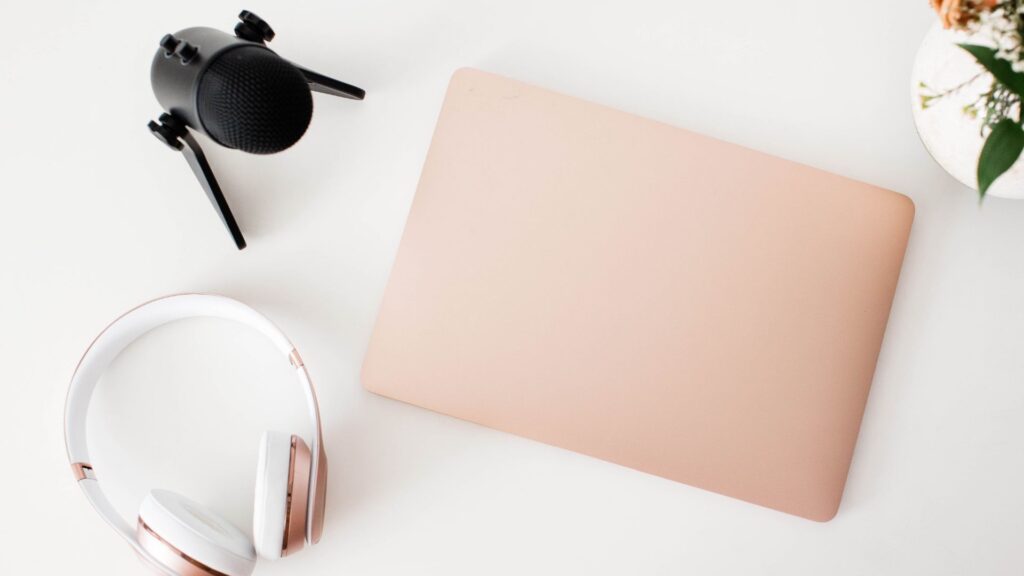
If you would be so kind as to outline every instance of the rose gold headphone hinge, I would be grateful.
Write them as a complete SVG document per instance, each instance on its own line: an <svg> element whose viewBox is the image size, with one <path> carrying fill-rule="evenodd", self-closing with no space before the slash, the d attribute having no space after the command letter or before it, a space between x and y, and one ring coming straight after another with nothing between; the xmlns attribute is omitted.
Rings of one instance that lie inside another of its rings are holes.
<svg viewBox="0 0 1024 576"><path fill-rule="evenodd" d="M289 355L289 360L293 367L297 369L303 367L304 363L301 357L296 349L292 349Z"/></svg>
<svg viewBox="0 0 1024 576"><path fill-rule="evenodd" d="M76 481L81 481L87 479L95 480L96 478L91 464L85 463L77 462L70 465Z"/></svg>

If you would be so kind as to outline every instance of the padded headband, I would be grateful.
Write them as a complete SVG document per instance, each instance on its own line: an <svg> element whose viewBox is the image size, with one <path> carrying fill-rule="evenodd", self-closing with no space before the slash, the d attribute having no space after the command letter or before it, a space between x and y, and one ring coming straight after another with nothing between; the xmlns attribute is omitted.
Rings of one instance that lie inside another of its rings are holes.
<svg viewBox="0 0 1024 576"><path fill-rule="evenodd" d="M92 395L100 378L112 361L131 343L149 331L176 320L200 317L220 318L244 324L263 333L292 364L306 397L309 414L314 424L314 435L310 444L312 461L310 474L309 501L306 515L307 535L311 545L319 540L321 530L327 463L322 443L322 432L316 393L301 358L287 337L267 318L255 310L235 300L223 296L202 294L183 294L169 296L145 303L123 314L100 333L85 352L71 380L65 407L65 438L68 455L74 473L86 496L100 515L139 551L134 535L134 529L113 507L100 488L90 462L87 440L87 414Z"/></svg>

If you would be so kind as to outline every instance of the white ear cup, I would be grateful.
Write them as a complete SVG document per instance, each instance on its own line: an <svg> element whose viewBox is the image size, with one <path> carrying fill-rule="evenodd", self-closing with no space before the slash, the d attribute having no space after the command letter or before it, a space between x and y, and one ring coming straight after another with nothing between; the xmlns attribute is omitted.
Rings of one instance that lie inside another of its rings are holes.
<svg viewBox="0 0 1024 576"><path fill-rule="evenodd" d="M203 567L228 576L249 576L255 568L256 558L252 545L244 533L229 522L198 504L180 495L164 490L152 490L140 506L138 532L140 544L155 558L179 574L192 573L198 568Z"/></svg>
<svg viewBox="0 0 1024 576"><path fill-rule="evenodd" d="M291 459L291 435L280 432L266 431L261 439L256 479L253 524L255 548L260 557L268 559L281 559L284 546L288 512L288 494Z"/></svg>

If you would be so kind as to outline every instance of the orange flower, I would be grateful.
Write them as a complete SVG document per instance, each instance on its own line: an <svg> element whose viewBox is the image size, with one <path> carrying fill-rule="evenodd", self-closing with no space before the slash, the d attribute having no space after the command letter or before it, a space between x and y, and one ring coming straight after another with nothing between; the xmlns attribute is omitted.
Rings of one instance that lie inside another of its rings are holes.
<svg viewBox="0 0 1024 576"><path fill-rule="evenodd" d="M931 5L938 15L944 28L961 27L965 25L974 18L979 12L991 10L997 5L999 0L930 0Z"/></svg>

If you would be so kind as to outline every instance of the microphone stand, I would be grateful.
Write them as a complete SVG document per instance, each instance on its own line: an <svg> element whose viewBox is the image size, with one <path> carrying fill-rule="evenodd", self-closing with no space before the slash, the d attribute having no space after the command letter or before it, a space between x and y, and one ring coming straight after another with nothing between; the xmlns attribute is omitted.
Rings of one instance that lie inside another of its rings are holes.
<svg viewBox="0 0 1024 576"><path fill-rule="evenodd" d="M174 150L182 152L186 160L233 240L237 248L242 251L246 246L246 242L218 183L211 167L197 140L189 132L184 122L171 114L165 113L160 115L159 122L150 121L148 127L155 136Z"/></svg>
<svg viewBox="0 0 1024 576"><path fill-rule="evenodd" d="M172 113L163 113L157 121L150 121L147 126L154 135L172 149L182 153L218 215L239 250L246 248L246 242L220 187L209 163L198 142L190 132L185 121ZM364 100L365 91L357 87L326 76L292 63L303 75L312 91L355 100ZM237 38L264 45L274 37L275 33L263 19L251 12L244 10L239 14L240 22L234 27Z"/></svg>

